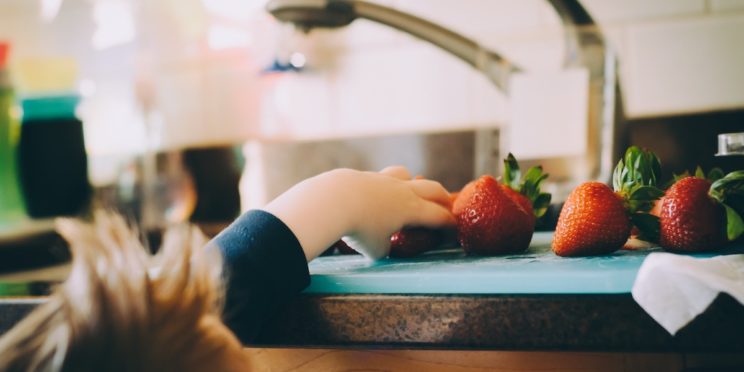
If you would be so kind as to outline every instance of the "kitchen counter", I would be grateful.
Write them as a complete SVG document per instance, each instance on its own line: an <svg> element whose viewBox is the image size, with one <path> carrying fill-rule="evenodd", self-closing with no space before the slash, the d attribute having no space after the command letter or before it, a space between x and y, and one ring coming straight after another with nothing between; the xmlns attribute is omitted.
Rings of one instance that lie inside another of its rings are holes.
<svg viewBox="0 0 744 372"><path fill-rule="evenodd" d="M715 353L719 352L744 353L744 308L728 295L719 296L708 310L672 337L642 310L628 294L612 295L481 295L455 296L357 295L301 295L268 323L255 347L314 347L395 348L572 351ZM44 301L44 297L0 299L0 334L5 332L36 306Z"/></svg>
<svg viewBox="0 0 744 372"><path fill-rule="evenodd" d="M359 295L304 295L288 306L266 326L257 346L273 346L393 348L528 350L655 352L744 352L744 308L729 296L721 295L707 311L672 337L640 308L629 294L589 295L477 295L455 296Z"/></svg>
<svg viewBox="0 0 744 372"><path fill-rule="evenodd" d="M268 346L337 346L465 349L678 352L744 352L744 307L729 295L720 295L708 310L672 337L635 302L630 293L638 270L648 254L661 248L638 251L623 250L604 257L561 258L549 251L553 233L537 232L528 251L522 254L493 257L472 257L457 249L430 252L412 259L390 259L371 263L360 256L338 256L322 257L310 263L312 283L303 294L268 323L258 344ZM731 247L719 252L693 255L701 258L721 254L744 253L744 247Z"/></svg>
<svg viewBox="0 0 744 372"><path fill-rule="evenodd" d="M551 236L538 232L529 251L521 255L487 258L470 257L457 250L432 252L411 260L387 260L371 263L358 256L339 256L321 257L311 263L312 285L266 324L256 346L277 347L317 347L461 349L507 350L647 352L720 352L743 353L744 347L744 307L728 295L720 295L708 310L674 336L670 335L639 307L631 297L630 290L638 268L649 251L621 251L609 256L578 259L559 258L546 251ZM45 298L39 297L0 298L0 332L6 330ZM741 253L742 248L733 248L722 253Z"/></svg>

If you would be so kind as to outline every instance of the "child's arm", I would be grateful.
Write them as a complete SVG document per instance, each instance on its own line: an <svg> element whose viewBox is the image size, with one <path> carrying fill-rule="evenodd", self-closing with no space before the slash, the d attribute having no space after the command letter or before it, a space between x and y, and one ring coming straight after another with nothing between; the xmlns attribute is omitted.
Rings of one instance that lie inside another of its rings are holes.
<svg viewBox="0 0 744 372"><path fill-rule="evenodd" d="M374 260L388 255L390 244L390 236L405 225L417 225L433 227L454 224L454 218L449 210L449 194L439 183L429 180L413 180L404 167L389 167L379 173L340 169L328 172L301 182L267 205L265 209L284 222L292 231L300 242L308 262L318 256L342 236L350 237L351 246Z"/></svg>
<svg viewBox="0 0 744 372"><path fill-rule="evenodd" d="M446 190L436 182L425 180L412 180L404 167L390 167L379 173L354 171L345 169L330 171L301 182L274 200L262 211L250 211L240 217L213 240L223 253L227 284L225 311L225 322L243 342L254 341L260 332L260 325L278 305L286 301L309 284L308 261L316 257L342 236L351 236L355 248L371 258L379 258L388 255L390 235L405 225L441 226L453 224L454 220L447 207L449 200Z"/></svg>

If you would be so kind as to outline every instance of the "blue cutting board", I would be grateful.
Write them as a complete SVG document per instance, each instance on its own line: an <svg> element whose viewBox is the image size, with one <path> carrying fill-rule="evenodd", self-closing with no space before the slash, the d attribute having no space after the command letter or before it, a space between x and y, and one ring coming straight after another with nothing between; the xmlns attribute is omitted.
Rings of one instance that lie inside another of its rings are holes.
<svg viewBox="0 0 744 372"><path fill-rule="evenodd" d="M539 232L534 235L530 248L523 254L489 257L466 256L460 248L425 253L419 257L408 259L388 259L372 262L359 255L319 257L310 263L311 283L304 293L345 294L598 294L629 293L641 264L649 253L663 250L659 248L639 251L622 250L607 256L571 258L558 257L550 251L552 232ZM695 254L696 257L709 257L720 254L744 253L744 247L733 247L717 253Z"/></svg>

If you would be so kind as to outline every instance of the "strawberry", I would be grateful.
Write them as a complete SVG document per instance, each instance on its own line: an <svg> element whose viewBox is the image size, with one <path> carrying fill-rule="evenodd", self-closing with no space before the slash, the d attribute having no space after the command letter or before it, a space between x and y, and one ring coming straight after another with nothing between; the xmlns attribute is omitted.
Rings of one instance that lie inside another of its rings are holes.
<svg viewBox="0 0 744 372"><path fill-rule="evenodd" d="M504 158L504 169L501 186L503 191L526 211L530 214L534 215L535 219L544 215L551 200L551 195L547 193L540 193L540 185L548 176L548 174L544 174L540 166L532 167L522 176L517 160L510 152L505 160ZM459 192L453 201L453 206L452 211L455 215L459 214L472 196L474 189L475 181L471 181Z"/></svg>
<svg viewBox="0 0 744 372"><path fill-rule="evenodd" d="M666 250L692 252L714 250L720 248L730 240L736 240L744 231L744 226L740 214L744 207L744 171L733 172L714 182L700 177L702 172L696 172L696 176L691 176L680 179L669 188L663 200L659 217L660 221L660 230L659 243Z"/></svg>
<svg viewBox="0 0 744 372"><path fill-rule="evenodd" d="M485 255L505 254L522 252L527 249L532 238L534 223L534 217L505 193L497 181L493 177L485 175L478 179L472 186L470 196L461 202L461 208L456 215L458 234L458 239L463 249L469 253ZM462 192L460 197L464 197Z"/></svg>
<svg viewBox="0 0 744 372"><path fill-rule="evenodd" d="M527 249L533 233L536 219L544 214L551 199L550 193L540 193L540 183L549 176L543 173L541 167L532 167L522 176L518 163L511 153L504 161L503 184L498 184L491 176L484 176L467 184L459 193L453 203L452 211L458 221L458 240L466 251L479 254L497 254L521 252ZM512 228L510 233L507 229Z"/></svg>
<svg viewBox="0 0 744 372"><path fill-rule="evenodd" d="M577 256L607 254L613 252L622 247L629 237L631 226L630 218L626 213L622 197L617 194L604 183L596 182L588 182L582 184L572 191L565 203L559 217L552 246L553 251L560 256Z"/></svg>
<svg viewBox="0 0 744 372"><path fill-rule="evenodd" d="M719 168L714 168L709 171L707 175L704 172L701 167L698 166L694 173L695 177L704 178L712 182L714 182L724 177L724 172ZM664 200L664 196L660 196L662 197L654 201L652 207L648 213L659 218L661 211L661 207ZM666 185L665 189L667 189L676 182L691 175L689 171L685 170L682 174L674 174L672 179ZM634 226L631 232L631 237L637 237L640 232L637 227Z"/></svg>
<svg viewBox="0 0 744 372"><path fill-rule="evenodd" d="M619 161L613 176L614 190L601 182L588 182L580 185L570 193L561 211L556 228L552 249L558 256L578 256L608 254L621 248L630 236L631 227L635 224L641 232L641 236L647 240L653 240L658 233L658 218L647 213L653 207L653 201L659 198L663 193L655 187L660 170L659 159L652 153L633 146L627 150L624 158Z"/></svg>
<svg viewBox="0 0 744 372"><path fill-rule="evenodd" d="M456 196L452 202L452 213L455 215L459 214L464 208L472 197L475 190L475 185L476 181L471 181L462 188L460 192L452 193Z"/></svg>
<svg viewBox="0 0 744 372"><path fill-rule="evenodd" d="M682 179L692 176L697 177L702 179L706 179L712 183L726 176L722 169L718 168L713 168L706 174L700 166L697 166L694 173L692 174L687 170L680 174L674 174L672 179L667 183L664 189L669 189L673 184ZM651 214L656 216L660 216L661 209L661 205L663 204L664 197L662 196L661 198L655 201L653 207L649 212Z"/></svg>
<svg viewBox="0 0 744 372"><path fill-rule="evenodd" d="M391 242L390 257L401 258L406 258L416 256L426 251L436 248L442 241L442 233L438 230L421 227L407 227L395 233L391 237Z"/></svg>
<svg viewBox="0 0 744 372"><path fill-rule="evenodd" d="M529 199L518 191L515 190L505 184L500 184L501 188L507 195L510 198L516 203L522 207L525 211L533 217L533 219L536 219L533 208L532 203Z"/></svg>
<svg viewBox="0 0 744 372"><path fill-rule="evenodd" d="M708 195L712 183L702 178L688 177L678 181L667 191L660 212L660 237L659 242L661 246L668 250L691 251L714 250L722 246L725 241L725 234L721 227L725 217L725 212L723 207Z"/></svg>

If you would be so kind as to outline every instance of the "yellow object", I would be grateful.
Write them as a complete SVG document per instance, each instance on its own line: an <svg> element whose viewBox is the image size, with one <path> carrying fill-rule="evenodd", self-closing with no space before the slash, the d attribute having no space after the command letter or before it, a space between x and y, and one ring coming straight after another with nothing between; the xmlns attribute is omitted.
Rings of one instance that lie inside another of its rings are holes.
<svg viewBox="0 0 744 372"><path fill-rule="evenodd" d="M78 66L74 59L67 57L40 57L38 58L28 58L17 61L13 66L14 78L17 91L25 95L47 94L52 93L68 92L75 91L78 72Z"/></svg>

